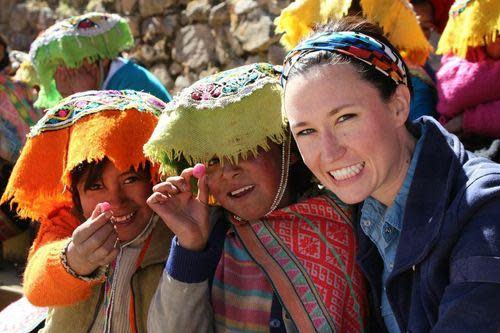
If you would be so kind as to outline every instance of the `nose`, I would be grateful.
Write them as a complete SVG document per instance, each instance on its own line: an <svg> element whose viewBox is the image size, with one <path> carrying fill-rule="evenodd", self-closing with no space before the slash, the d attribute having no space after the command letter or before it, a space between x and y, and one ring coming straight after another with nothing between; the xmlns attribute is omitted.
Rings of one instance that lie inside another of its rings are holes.
<svg viewBox="0 0 500 333"><path fill-rule="evenodd" d="M221 177L226 177L230 179L237 177L240 174L241 170L237 163L235 164L228 161L224 161L224 163L221 168Z"/></svg>
<svg viewBox="0 0 500 333"><path fill-rule="evenodd" d="M346 150L340 139L331 132L326 132L321 138L321 143L319 147L320 152L322 160L326 162L332 162L336 161L341 158L344 154Z"/></svg>
<svg viewBox="0 0 500 333"><path fill-rule="evenodd" d="M109 198L108 202L110 203L111 207L112 210L116 211L120 211L127 204L128 198L125 191L123 190L119 187L118 187L109 191Z"/></svg>

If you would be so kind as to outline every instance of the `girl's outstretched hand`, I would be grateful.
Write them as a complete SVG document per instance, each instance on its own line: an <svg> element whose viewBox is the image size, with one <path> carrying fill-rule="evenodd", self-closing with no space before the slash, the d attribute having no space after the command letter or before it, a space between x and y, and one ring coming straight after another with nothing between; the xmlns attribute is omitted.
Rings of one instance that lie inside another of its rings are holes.
<svg viewBox="0 0 500 333"><path fill-rule="evenodd" d="M90 274L95 271L98 267L106 265L110 263L115 259L119 252L116 246L118 237L110 220L112 213L109 209L109 203L100 203L95 208L90 218L76 228L73 232L71 241L68 246L66 255L68 264L77 274L85 276Z"/></svg>
<svg viewBox="0 0 500 333"><path fill-rule="evenodd" d="M192 168L188 168L182 171L181 175L167 178L167 180L153 187L153 194L148 198L147 202L151 209L157 213L164 222L176 235L179 243L183 248L194 251L202 251L206 246L210 233L208 197L208 187L206 181L206 177L204 166L199 164ZM190 179L193 175L198 179L198 193L195 197L191 192Z"/></svg>

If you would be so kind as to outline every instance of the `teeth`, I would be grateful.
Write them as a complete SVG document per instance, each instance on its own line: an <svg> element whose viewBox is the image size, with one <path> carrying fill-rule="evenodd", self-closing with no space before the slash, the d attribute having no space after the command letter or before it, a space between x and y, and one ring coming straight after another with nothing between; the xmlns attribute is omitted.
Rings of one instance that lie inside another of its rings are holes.
<svg viewBox="0 0 500 333"><path fill-rule="evenodd" d="M337 180L345 180L355 176L355 175L359 174L364 167L364 162L362 162L357 164L340 169L335 170L329 172L331 176L332 176Z"/></svg>
<svg viewBox="0 0 500 333"><path fill-rule="evenodd" d="M113 215L112 219L114 222L121 223L131 218L134 214L135 213L130 213L130 214L123 216L116 217L114 216Z"/></svg>
<svg viewBox="0 0 500 333"><path fill-rule="evenodd" d="M234 191L233 191L229 193L233 196L235 196L239 194L249 190L253 188L255 186L253 185L248 185L250 186L246 186Z"/></svg>

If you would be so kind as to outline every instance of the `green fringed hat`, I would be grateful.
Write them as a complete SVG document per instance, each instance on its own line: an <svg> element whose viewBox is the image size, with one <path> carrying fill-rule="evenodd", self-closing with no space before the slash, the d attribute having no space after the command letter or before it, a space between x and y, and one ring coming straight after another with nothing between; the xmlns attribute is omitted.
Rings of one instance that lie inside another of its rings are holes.
<svg viewBox="0 0 500 333"><path fill-rule="evenodd" d="M128 24L125 19L116 14L98 13L89 13L79 16L75 16L58 22L40 34L31 45L29 55L38 75L40 83L40 91L35 106L41 108L50 108L63 98L57 90L54 78L57 67L62 64L70 68L78 68L86 58L92 62L99 59L112 59L118 56L120 52L133 46L134 40Z"/></svg>
<svg viewBox="0 0 500 333"><path fill-rule="evenodd" d="M151 137L144 147L145 155L154 161L160 163L163 172L167 173L179 168L182 158L190 164L205 163L215 156L237 162L239 158L245 158L251 154L256 155L258 148L269 149L269 140L279 144L286 138L286 124L281 111L282 91L279 81L279 71L272 65L264 63L257 63L225 71L203 78L179 93L165 108Z"/></svg>

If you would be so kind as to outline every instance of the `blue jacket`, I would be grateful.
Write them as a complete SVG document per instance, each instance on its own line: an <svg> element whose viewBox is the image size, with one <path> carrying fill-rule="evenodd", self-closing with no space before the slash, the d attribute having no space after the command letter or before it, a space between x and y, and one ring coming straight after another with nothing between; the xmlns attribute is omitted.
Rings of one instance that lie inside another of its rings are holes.
<svg viewBox="0 0 500 333"><path fill-rule="evenodd" d="M125 64L109 79L109 81L103 89L116 90L125 90L127 89L139 91L143 91L155 96L165 102L169 102L172 98L167 90L153 74L143 67L129 60L123 60Z"/></svg>
<svg viewBox="0 0 500 333"><path fill-rule="evenodd" d="M426 126L426 134L409 193L403 220L403 227L393 271L388 278L387 293L401 331L414 333L433 332L467 333L500 332L500 165L467 152L457 138L444 130L436 121L429 117L422 117L412 125L417 134ZM359 227L358 261L369 283L372 308L373 332L385 332L385 327L379 310L382 270L382 261L376 247Z"/></svg>

